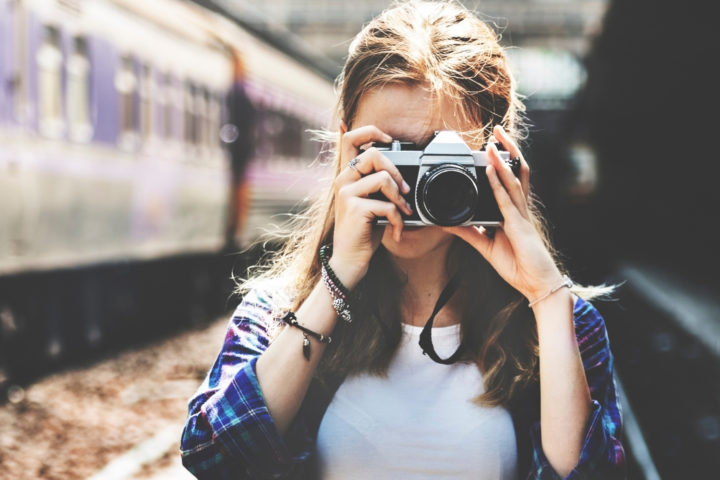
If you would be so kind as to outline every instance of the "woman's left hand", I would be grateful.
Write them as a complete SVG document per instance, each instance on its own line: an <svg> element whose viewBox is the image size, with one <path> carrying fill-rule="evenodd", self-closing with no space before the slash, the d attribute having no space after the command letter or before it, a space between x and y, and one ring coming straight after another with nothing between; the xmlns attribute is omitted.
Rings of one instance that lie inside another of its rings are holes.
<svg viewBox="0 0 720 480"><path fill-rule="evenodd" d="M488 235L486 228L474 226L445 227L445 230L458 236L478 250L503 279L531 301L549 290L560 282L561 274L540 234L533 224L529 211L529 167L514 141L500 126L496 126L493 131L495 138L499 140L512 158L521 158L520 178L516 177L509 166L501 159L495 144L489 143L487 148L490 165L486 170L490 185L504 219L501 227L496 230L494 235Z"/></svg>

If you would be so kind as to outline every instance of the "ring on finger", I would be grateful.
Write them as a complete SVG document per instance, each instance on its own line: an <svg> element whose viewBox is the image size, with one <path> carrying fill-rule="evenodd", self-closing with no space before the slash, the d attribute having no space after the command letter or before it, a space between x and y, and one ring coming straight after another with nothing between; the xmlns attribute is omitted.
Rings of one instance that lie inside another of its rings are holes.
<svg viewBox="0 0 720 480"><path fill-rule="evenodd" d="M355 157L348 163L348 167L354 170L359 174L362 176L362 174L356 167L360 160L359 157Z"/></svg>

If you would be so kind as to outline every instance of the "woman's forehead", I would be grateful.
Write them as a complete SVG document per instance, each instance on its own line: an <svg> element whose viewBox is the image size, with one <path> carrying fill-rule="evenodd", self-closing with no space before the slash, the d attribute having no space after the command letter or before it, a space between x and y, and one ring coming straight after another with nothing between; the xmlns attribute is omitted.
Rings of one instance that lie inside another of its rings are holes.
<svg viewBox="0 0 720 480"><path fill-rule="evenodd" d="M435 96L428 89L421 86L387 85L363 95L359 101L352 128L373 125L398 140L411 141L420 145L427 143L437 130L470 131L480 129L480 125L470 124L462 113L458 101L445 96Z"/></svg>

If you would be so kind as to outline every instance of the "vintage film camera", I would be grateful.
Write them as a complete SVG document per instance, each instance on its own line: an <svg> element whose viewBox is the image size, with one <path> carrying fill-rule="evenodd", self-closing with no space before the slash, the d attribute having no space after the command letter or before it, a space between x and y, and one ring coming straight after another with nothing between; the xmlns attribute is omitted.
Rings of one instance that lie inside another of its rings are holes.
<svg viewBox="0 0 720 480"><path fill-rule="evenodd" d="M498 226L503 220L485 172L489 159L486 151L472 151L456 131L438 131L423 150L411 142L394 141L390 144L377 144L373 145L396 165L404 179L412 188L404 197L414 210L411 216L403 214L403 224L413 226L433 225L446 226L471 225ZM507 151L499 151L501 158L509 164L515 176L519 176L520 166L520 159L510 159ZM370 196L372 198L387 200L381 192ZM379 218L377 224L388 224L387 218Z"/></svg>

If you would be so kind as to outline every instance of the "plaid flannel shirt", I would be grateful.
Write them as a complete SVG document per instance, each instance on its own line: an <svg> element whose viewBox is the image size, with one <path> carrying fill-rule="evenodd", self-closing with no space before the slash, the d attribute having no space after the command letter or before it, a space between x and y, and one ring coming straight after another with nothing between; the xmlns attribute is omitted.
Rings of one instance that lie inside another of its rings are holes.
<svg viewBox="0 0 720 480"><path fill-rule="evenodd" d="M298 418L284 437L279 433L267 408L256 375L256 361L269 345L269 329L276 325L269 296L250 291L238 307L230 320L223 347L204 381L190 401L188 415L181 441L182 462L199 479L277 478L294 479L312 478L305 467L312 459L316 441L303 418ZM625 460L621 441L621 412L614 383L613 360L603 318L591 304L578 298L574 307L575 330L592 399L592 411L578 464L566 478L570 480L589 479L615 480L625 478ZM539 389L511 409L518 442L518 470L521 478L545 480L562 478L552 469L543 452L540 439L539 404Z"/></svg>

